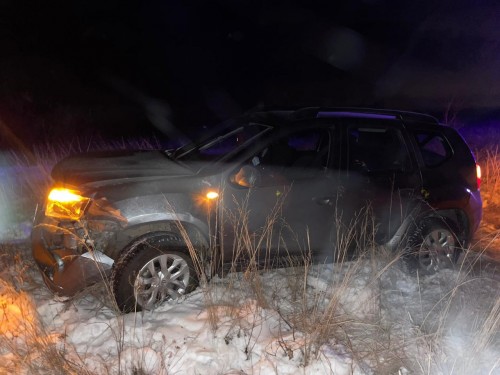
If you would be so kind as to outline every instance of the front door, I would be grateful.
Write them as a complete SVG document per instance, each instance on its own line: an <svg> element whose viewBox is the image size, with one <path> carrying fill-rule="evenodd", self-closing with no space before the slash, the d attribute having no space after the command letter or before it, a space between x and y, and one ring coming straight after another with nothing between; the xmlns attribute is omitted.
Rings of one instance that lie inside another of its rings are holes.
<svg viewBox="0 0 500 375"><path fill-rule="evenodd" d="M340 188L337 177L329 167L334 157L333 129L329 127L301 129L274 136L250 158L233 170L228 176L220 209L220 220L222 224L222 232L221 241L226 259L250 260L267 264L303 256L323 250L329 239L334 222L335 204Z"/></svg>

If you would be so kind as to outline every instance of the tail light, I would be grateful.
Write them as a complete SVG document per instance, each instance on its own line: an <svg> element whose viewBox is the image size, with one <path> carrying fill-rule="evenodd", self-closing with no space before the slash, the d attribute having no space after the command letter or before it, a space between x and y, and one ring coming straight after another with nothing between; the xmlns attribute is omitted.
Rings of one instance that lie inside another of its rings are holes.
<svg viewBox="0 0 500 375"><path fill-rule="evenodd" d="M481 181L481 168L477 163L476 165L476 171L477 185L477 189L480 189Z"/></svg>

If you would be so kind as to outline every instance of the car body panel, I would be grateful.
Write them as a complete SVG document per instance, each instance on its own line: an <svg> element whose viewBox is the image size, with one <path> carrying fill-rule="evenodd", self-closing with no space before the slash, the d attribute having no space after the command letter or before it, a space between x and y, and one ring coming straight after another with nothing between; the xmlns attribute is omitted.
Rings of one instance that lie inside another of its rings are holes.
<svg viewBox="0 0 500 375"><path fill-rule="evenodd" d="M91 200L79 221L46 216L43 208L37 215L32 235L33 254L48 286L57 294L70 295L108 274L127 246L152 233L174 232L190 243L202 260L207 262L234 261L235 248L247 248L245 257L273 263L277 257L299 257L308 252L320 261L336 260L347 229L354 228L355 235L347 247L360 248L369 240L396 250L419 220L430 216L445 217L455 222L460 231L458 237L465 245L478 227L482 214L481 195L475 184L475 160L467 145L453 129L441 126L430 116L406 112L366 109L305 108L300 110L251 113L226 126L211 139L173 151L126 151L85 154L70 157L57 164L52 173L55 185L72 187ZM216 193L217 199L207 199L207 192ZM373 230L373 238L362 238L368 231ZM241 233L247 233L246 244Z"/></svg>

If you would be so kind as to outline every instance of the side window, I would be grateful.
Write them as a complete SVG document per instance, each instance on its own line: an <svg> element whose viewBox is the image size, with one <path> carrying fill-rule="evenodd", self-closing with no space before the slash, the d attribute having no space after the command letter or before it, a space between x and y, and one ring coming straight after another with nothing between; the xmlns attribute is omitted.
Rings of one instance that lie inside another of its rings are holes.
<svg viewBox="0 0 500 375"><path fill-rule="evenodd" d="M446 139L440 134L436 133L420 131L414 134L423 159L425 166L430 168L435 167L442 163L446 160L452 155L452 151L450 146Z"/></svg>
<svg viewBox="0 0 500 375"><path fill-rule="evenodd" d="M329 132L322 129L312 129L292 133L276 140L267 146L260 154L260 164L264 167L268 166L281 167L290 167L290 170L299 168L304 169L324 170L327 167L330 148Z"/></svg>
<svg viewBox="0 0 500 375"><path fill-rule="evenodd" d="M350 127L348 131L348 166L349 170L366 172L385 171L402 171L407 170L410 166L410 159L406 145L399 130L394 128L370 127Z"/></svg>
<svg viewBox="0 0 500 375"><path fill-rule="evenodd" d="M295 180L311 178L325 172L330 156L330 132L325 129L308 129L284 135L275 139L261 149L249 160L240 167L231 177L232 182L243 187L283 185L291 183Z"/></svg>

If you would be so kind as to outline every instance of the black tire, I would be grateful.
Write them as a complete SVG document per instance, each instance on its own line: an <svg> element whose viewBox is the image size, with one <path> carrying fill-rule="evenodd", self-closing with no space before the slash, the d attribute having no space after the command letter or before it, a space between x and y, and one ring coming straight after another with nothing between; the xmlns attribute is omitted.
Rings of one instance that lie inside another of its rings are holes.
<svg viewBox="0 0 500 375"><path fill-rule="evenodd" d="M459 259L461 246L456 234L457 232L456 228L451 221L440 218L428 218L423 220L413 233L410 235L408 248L404 258L406 264L409 272L414 274L418 271L421 274L428 275L433 274L441 269L454 267Z"/></svg>
<svg viewBox="0 0 500 375"><path fill-rule="evenodd" d="M196 287L197 283L196 273L186 247L178 236L172 233L156 233L138 241L131 245L114 265L111 279L115 300L120 310L127 312L154 309L166 300L172 300L190 292Z"/></svg>

